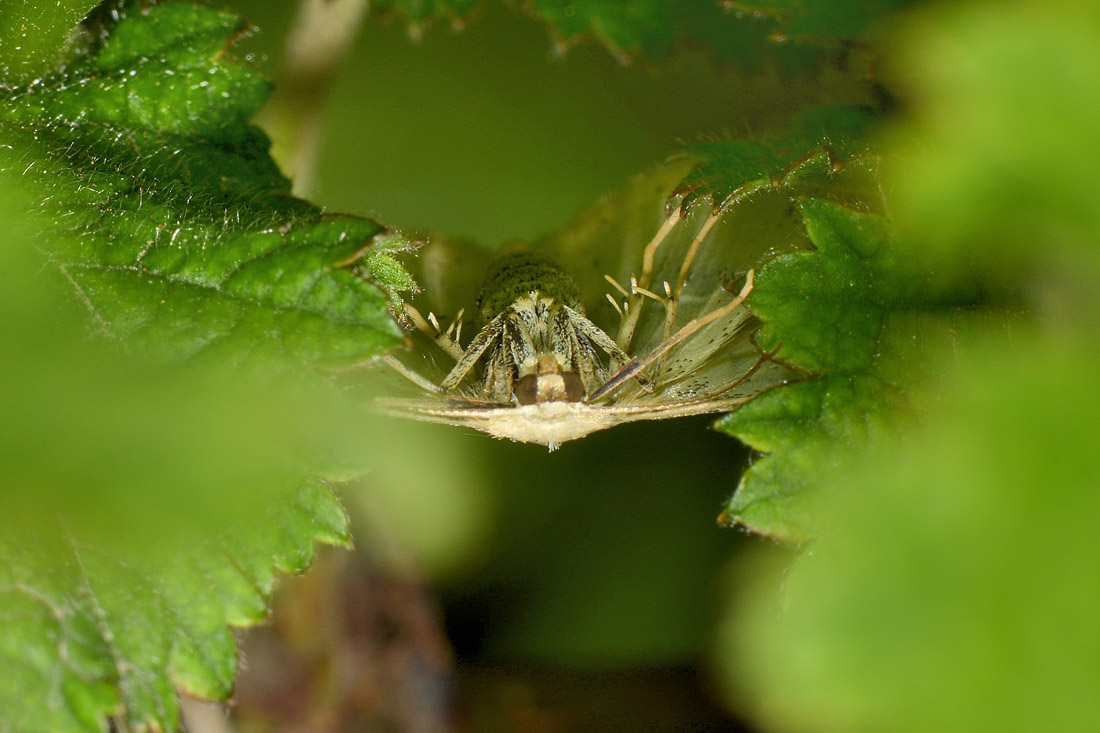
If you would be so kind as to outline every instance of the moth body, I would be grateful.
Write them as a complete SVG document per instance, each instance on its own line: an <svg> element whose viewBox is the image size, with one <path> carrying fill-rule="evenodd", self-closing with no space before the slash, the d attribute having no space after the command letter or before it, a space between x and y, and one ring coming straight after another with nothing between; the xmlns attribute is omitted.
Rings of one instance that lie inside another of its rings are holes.
<svg viewBox="0 0 1100 733"><path fill-rule="evenodd" d="M477 301L478 334L440 385L444 391L453 392L467 380L476 363L484 358L485 366L478 397L484 401L504 405L528 405L549 402L582 402L606 381L609 372L596 349L604 350L613 362L624 363L627 357L608 336L584 316L577 287L570 277L553 263L529 253L520 253L501 260L488 276Z"/></svg>

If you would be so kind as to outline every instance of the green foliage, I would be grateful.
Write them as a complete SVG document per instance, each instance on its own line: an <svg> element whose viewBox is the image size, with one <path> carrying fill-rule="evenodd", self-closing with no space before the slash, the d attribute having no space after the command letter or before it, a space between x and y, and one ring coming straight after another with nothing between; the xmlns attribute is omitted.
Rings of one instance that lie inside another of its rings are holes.
<svg viewBox="0 0 1100 733"><path fill-rule="evenodd" d="M864 416L850 411L812 464L814 490L792 503L803 535L817 538L797 560L747 565L738 597L751 599L726 622L719 658L737 702L771 730L1090 730L1100 725L1100 707L1088 691L1100 685L1095 618L1100 611L1097 556L1092 550L1100 470L1093 443L1100 400L1095 334L1100 305L1096 291L1098 180L1093 154L1100 101L1093 78L1100 47L1096 7L1069 2L1054 5L948 6L918 15L895 42L910 115L887 135L898 164L892 173L897 242L925 263L920 288L970 279L981 283L984 301L1004 307L1009 317L976 321L978 327L906 331L885 320L880 339L894 333L888 361L874 360L869 375L897 374L902 355L908 377L898 394L919 418L899 421L877 398L865 414L891 418L855 441L844 434ZM782 401L786 386L729 418L725 427L756 430L749 438L776 452L752 469L791 469L771 462L785 453L806 454L793 428L804 415ZM789 353L820 370L856 367L810 341ZM824 311L856 344L867 344L865 328ZM769 433L770 423L743 424L771 404L776 424L793 429ZM793 388L804 392L847 375L836 371ZM790 519L793 511L775 501L768 519ZM864 274L874 274L872 294L886 277L869 259ZM830 259L835 237L811 256ZM774 300L772 313L800 309ZM775 340L796 337L769 324ZM844 281L823 291L842 297ZM750 474L739 496L759 478Z"/></svg>
<svg viewBox="0 0 1100 733"><path fill-rule="evenodd" d="M0 495L0 655L5 672L0 683L0 730L101 730L109 713L133 729L177 727L176 687L214 698L227 694L236 668L235 644L226 624L244 625L262 621L277 569L299 573L309 564L315 541L347 543L348 531L342 510L325 483L309 478L320 452L329 420L348 428L328 406L326 392L285 380L269 384L224 371L159 366L87 343L58 295L67 283L43 277L38 256L25 243L41 240L41 224L26 216L29 193L3 178L2 216L8 225L0 252L0 317L8 326L0 356L0 454L4 455Z"/></svg>
<svg viewBox="0 0 1100 733"><path fill-rule="evenodd" d="M1071 269L1085 277L1079 266L1097 267L1095 234L1100 228L1100 215L1095 188L1096 160L1100 159L1100 139L1094 133L1100 123L1100 97L1095 92L1095 70L1100 62L1100 12L1094 3L1066 1L1050 7L1024 5L998 15L979 5L916 16L895 65L900 87L918 101L907 126L897 129L886 142L907 154L890 184L897 187L897 219L916 241L923 241L934 260L960 270L979 262L981 268L1012 284L1028 278L1065 257L1074 259Z"/></svg>
<svg viewBox="0 0 1100 733"><path fill-rule="evenodd" d="M862 140L876 117L873 110L852 106L812 108L794 119L781 129L743 138L705 141L683 146L677 155L701 160L696 168L683 179L678 188L681 197L681 212L687 212L701 199L709 199L716 205L735 205L767 188L780 185L795 189L799 195L812 195L811 185L827 185L841 162L867 151L867 145ZM871 205L864 195L861 206Z"/></svg>
<svg viewBox="0 0 1100 733"><path fill-rule="evenodd" d="M169 2L124 17L104 35L78 34L63 67L27 82L11 67L0 107L0 217L5 223L0 251L0 318L6 325L0 357L0 455L4 455L0 497L0 665L0 730L103 731L109 714L130 730L178 728L177 688L211 699L229 694L237 667L232 626L262 621L277 571L303 572L318 542L348 543L345 513L320 474L357 468L345 458L344 442L365 441L361 417L301 365L329 366L362 360L401 339L388 310L414 283L392 255L410 244L367 219L330 215L290 196L288 184L267 156L267 140L246 122L267 93L268 81L226 58L227 47L245 28L230 14ZM89 342L76 317L110 340Z"/></svg>
<svg viewBox="0 0 1100 733"><path fill-rule="evenodd" d="M209 350L238 361L345 364L400 342L387 307L414 284L389 255L410 245L367 219L328 215L289 194L289 185L267 155L268 140L246 122L269 92L269 83L255 72L224 57L226 47L246 29L236 16L180 3L169 3L124 18L99 47L77 55L63 71L12 91L0 108L8 143L21 152L22 184L41 191L42 212L75 238L58 238L47 254L91 310L101 330L171 361Z"/></svg>
<svg viewBox="0 0 1100 733"><path fill-rule="evenodd" d="M1100 312L1095 290L1100 105L1092 82L1100 57L1096 8L1068 3L1054 8L939 10L913 22L897 64L909 122L882 136L896 220L887 217L867 136L875 115L854 107L814 108L778 130L685 145L680 159L541 243L579 267L578 283L601 307L605 272L624 280L664 212L657 198L676 186L684 213L705 201L730 205L720 252L701 252L696 273L720 283L758 266L750 306L762 322L756 344L793 369L790 383L768 392L719 424L760 452L724 511L727 520L772 536L813 541L812 550L775 573L756 573L754 594L728 622L720 657L736 699L769 729L1095 729L1097 574L1090 532L1100 474L1089 443L1100 404L1092 339ZM395 256L411 243L368 219L329 214L293 196L249 120L269 92L269 82L228 55L246 26L234 15L170 1L69 39L69 28L88 4L6 4L1 17L0 218L10 225L0 249L0 315L6 327L1 382L0 608L0 730L102 730L109 714L131 729L177 727L176 690L213 698L228 695L237 663L230 627L262 620L277 570L300 572L310 563L314 542L348 542L347 520L321 474L354 442L384 452L306 368L352 365L402 342L391 313L416 284ZM822 59L906 2L614 3L529 3L563 46L591 34L622 59L667 54L694 39L705 39L718 59L752 68L760 49ZM554 633L552 601L573 591L581 610L604 585L611 567L578 593L571 576L541 595L534 626L511 627L537 655L571 644ZM425 265L446 304L472 279L486 253L472 247L460 270ZM437 15L463 19L479 2L393 2L373 6L402 9L418 23ZM112 347L84 343L72 317L75 302ZM391 462L415 462L420 447L400 438ZM619 617L595 615L601 639L613 639ZM407 494L407 476L397 466L386 493ZM784 580L783 614L772 603L777 576Z"/></svg>
<svg viewBox="0 0 1100 733"><path fill-rule="evenodd" d="M766 394L721 421L721 428L769 455L750 468L726 509L726 518L761 532L791 538L807 537L805 517L799 517L798 499L817 481L824 467L836 463L836 452L861 446L908 410L905 394L927 368L920 355L954 331L963 309L980 302L975 287L961 284L951 289L915 265L912 254L890 234L886 220L877 215L861 213L818 199L805 199L800 206L806 230L815 250L789 253L773 259L761 269L749 305L764 323L757 337L758 346L812 378Z"/></svg>
<svg viewBox="0 0 1100 733"><path fill-rule="evenodd" d="M1028 340L1028 354L991 345L959 363L959 372L942 385L944 404L922 425L821 473L820 494L813 508L813 530L821 539L784 572L774 568L739 590L749 607L728 623L724 664L738 666L738 698L747 709L766 710L765 725L773 730L1090 730L1100 724L1100 709L1089 693L1100 679L1096 653L1100 640L1093 618L1100 612L1100 564L1092 549L1092 520L1099 512L1100 460L1088 446L1100 398L1095 371L1081 366L1097 362L1094 348L1059 348ZM784 578L782 599L776 599L776 576Z"/></svg>
<svg viewBox="0 0 1100 733"><path fill-rule="evenodd" d="M48 539L35 538L12 528L5 528L0 569L0 618L4 623L0 651L5 671L0 693L3 704L3 730L36 731L102 730L105 715L114 715L132 729L174 730L179 727L177 688L203 698L218 699L229 695L237 666L236 643L227 625L250 625L264 620L276 570L302 573L313 560L313 542L347 543L349 538L344 513L325 483L311 482L295 495L278 492L262 523L243 535L228 533L186 550L168 552L155 543L140 553L119 554L70 536L58 543L48 537L61 535L61 527L44 525Z"/></svg>
<svg viewBox="0 0 1100 733"><path fill-rule="evenodd" d="M856 39L872 22L907 4L912 0L866 0L850 3L762 2L757 3L701 2L694 0L643 0L629 3L612 0L535 0L524 8L548 25L560 49L592 36L624 62L640 57L665 56L685 43L705 40L719 58L753 65L760 56L798 58L802 50L781 47L789 41L830 44L846 39ZM399 9L416 27L437 17L461 21L472 14L486 0L385 0L371 4L379 12Z"/></svg>
<svg viewBox="0 0 1100 733"><path fill-rule="evenodd" d="M59 63L68 38L74 26L96 4L94 0L57 0L47 3L32 2L28 0L6 0L0 8L0 77L10 80L32 79L36 75L50 71Z"/></svg>

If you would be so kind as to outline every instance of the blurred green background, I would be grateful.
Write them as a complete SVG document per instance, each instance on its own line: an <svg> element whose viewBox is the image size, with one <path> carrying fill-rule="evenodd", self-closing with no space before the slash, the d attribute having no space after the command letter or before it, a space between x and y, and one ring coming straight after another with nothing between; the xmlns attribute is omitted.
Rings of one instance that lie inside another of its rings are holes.
<svg viewBox="0 0 1100 733"><path fill-rule="evenodd" d="M824 87L816 69L781 74L766 63L750 71L718 62L702 42L669 58L623 65L598 43L589 39L561 55L555 54L547 26L502 3L486 2L460 32L443 18L424 27L414 41L402 17L368 18L335 82L325 109L325 128L315 200L336 210L370 214L390 225L471 237L491 247L516 237L530 240L565 223L610 190L674 152L680 140L693 140L699 135L762 129L816 102L862 99L867 90L856 80L839 75ZM244 42L240 52L252 49L261 56L260 66L277 77L293 2L233 2L229 5L259 26L260 34Z"/></svg>

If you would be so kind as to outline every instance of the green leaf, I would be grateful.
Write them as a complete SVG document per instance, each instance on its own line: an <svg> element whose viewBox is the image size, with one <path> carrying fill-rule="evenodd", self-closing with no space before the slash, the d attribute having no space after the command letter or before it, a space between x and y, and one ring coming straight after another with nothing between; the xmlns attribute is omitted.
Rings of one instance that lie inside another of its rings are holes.
<svg viewBox="0 0 1100 733"><path fill-rule="evenodd" d="M821 47L858 37L868 25L912 0L867 0L863 2L826 4L820 7L802 2L723 3L688 0L644 0L629 3L612 0L536 0L523 8L549 26L559 52L587 38L595 38L625 64L641 56L664 57L680 47L703 40L720 59L755 66L763 59L822 63ZM461 26L486 0L382 0L371 5L378 12L400 11L416 29L436 18L447 18Z"/></svg>
<svg viewBox="0 0 1100 733"><path fill-rule="evenodd" d="M821 469L813 508L815 543L794 562L784 557L782 568L750 563L736 591L738 610L725 624L722 662L739 702L758 714L758 724L776 730L1091 730L1100 725L1100 705L1087 691L1100 684L1100 633L1090 620L1100 613L1100 564L1093 547L1093 517L1100 515L1100 462L1092 445L1099 394L1096 349L1033 335L1009 345L991 343L964 358L950 378L935 386L941 400L921 425Z"/></svg>
<svg viewBox="0 0 1100 733"><path fill-rule="evenodd" d="M132 728L175 729L177 687L211 698L228 694L236 668L235 645L226 624L245 625L263 619L277 569L299 573L310 563L314 542L347 543L345 515L325 482L307 479L321 454L314 441L327 445L335 435L354 436L353 426L332 409L326 393L296 380L271 384L229 372L150 364L87 342L72 322L70 308L59 306L57 282L45 276L26 242L40 224L26 221L26 192L1 177L0 214L8 225L0 251L0 319L8 326L0 359L0 537L0 687L0 731L102 731L106 715L116 715Z"/></svg>
<svg viewBox="0 0 1100 733"><path fill-rule="evenodd" d="M253 528L246 539L229 535L182 552L134 551L124 554L72 538L61 542L30 538L17 531L4 535L0 571L0 654L5 672L0 694L4 704L0 724L4 730L101 731L106 715L116 716L132 729L174 730L179 726L177 688L207 699L221 699L230 693L237 666L236 643L227 625L250 625L264 620L276 570L301 573L312 559L314 541L348 543L347 527L342 510L327 486L315 481L299 491L297 501L283 496L267 514L263 530Z"/></svg>
<svg viewBox="0 0 1100 733"><path fill-rule="evenodd" d="M1022 7L1009 14L990 13L984 6L942 7L917 15L895 42L898 49L897 69L920 69L920 74L899 72L899 84L913 112L892 128L889 140L899 151L899 166L891 183L897 188L897 219L913 239L924 243L935 266L979 271L989 287L1011 290L1035 279L1035 273L1056 266L1065 272L1055 290L1069 296L1074 306L1090 299L1100 265L1096 240L1100 217L1095 161L1100 159L1100 103L1093 71L1100 63L1100 15L1095 4L1070 2ZM1061 259L1051 257L1052 248L1065 254Z"/></svg>
<svg viewBox="0 0 1100 733"><path fill-rule="evenodd" d="M684 178L677 191L682 197L681 212L689 211L698 201L709 198L715 206L737 204L772 187L784 186L803 195L815 195L816 190L836 189L834 179L845 161L868 152L869 148L864 138L876 118L876 112L868 108L846 105L813 108L792 119L787 125L764 133L743 138L703 141L683 146L677 156L698 160L696 168ZM865 205L882 197L861 191L851 200Z"/></svg>
<svg viewBox="0 0 1100 733"><path fill-rule="evenodd" d="M817 477L836 461L836 446L855 444L861 438L866 439L865 411L881 410L880 400L890 394L874 379L831 375L771 390L720 421L718 428L737 437L756 450L777 455L758 459L746 472L738 489L729 501L722 515L722 522L742 525L756 532L792 540L812 539L815 517L804 508L804 494L813 489Z"/></svg>
<svg viewBox="0 0 1100 733"><path fill-rule="evenodd" d="M0 252L0 318L7 326L0 370L0 574L0 731L103 731L107 714L119 717L131 729L176 729L178 687L209 698L226 696L236 669L235 644L226 624L247 625L263 619L277 569L300 573L309 563L315 542L348 543L347 522L327 483L308 478L335 437L355 438L354 424L332 408L332 397L299 379L270 383L226 370L197 369L194 365L156 365L87 342L73 322L71 308L58 303L61 285L42 271L39 256L25 244L41 224L26 219L28 191L0 177L0 215L7 224Z"/></svg>
<svg viewBox="0 0 1100 733"><path fill-rule="evenodd" d="M824 200L806 199L799 204L807 233L816 251L795 251L775 258L762 267L748 305L764 323L756 338L758 346L808 375L809 380L772 390L721 421L720 428L768 455L750 468L724 511L724 520L764 533L798 540L810 536L812 520L803 507L805 494L842 455L894 431L914 407L903 397L909 388L935 366L922 363L923 350L953 336L967 310L980 302L978 291L964 282L940 282L914 265L881 216L854 211Z"/></svg>
<svg viewBox="0 0 1100 733"><path fill-rule="evenodd" d="M46 72L59 62L65 49L67 40L73 28L82 17L96 5L95 0L57 0L47 3L31 2L27 0L7 0L0 8L0 85L13 84Z"/></svg>
<svg viewBox="0 0 1100 733"><path fill-rule="evenodd" d="M301 573L311 562L315 542L348 543L347 520L328 483L313 477L361 467L346 448L368 440L362 415L311 370L294 367L356 362L400 340L388 310L413 283L393 255L410 243L366 219L329 215L294 197L267 155L267 140L246 122L267 91L267 81L226 59L226 48L244 27L232 16L176 2L125 14L103 39L86 33L62 69L7 91L0 103L0 280L0 322L6 324L0 364L0 624L0 731L101 731L111 715L127 730L176 730L178 689L216 699L230 693L237 664L232 626L262 621L278 570ZM113 340L87 339L87 323Z"/></svg>
<svg viewBox="0 0 1100 733"><path fill-rule="evenodd" d="M183 3L168 3L127 15L96 50L76 55L64 71L17 90L0 105L3 138L22 155L16 163L24 185L36 189L43 213L77 236L45 253L90 310L100 330L170 361L210 352L242 362L335 365L352 363L400 342L400 332L389 313L414 283L390 255L412 245L370 220L329 214L290 196L288 183L267 155L267 138L246 123L269 92L269 83L253 71L226 58L226 49L247 27L233 15Z"/></svg>
<svg viewBox="0 0 1100 733"><path fill-rule="evenodd" d="M896 255L891 250L887 221L879 216L855 213L825 201L809 199L800 204L807 232L817 251L793 253L770 262L761 269L759 286L752 296L752 309L765 322L756 342L766 351L775 351L777 358L811 373L868 371L877 353L877 344L887 312L908 302L906 278L896 268Z"/></svg>
<svg viewBox="0 0 1100 733"><path fill-rule="evenodd" d="M752 0L748 2L732 1L722 3L729 12L740 15L765 16L775 23L774 33L781 36L786 40L807 40L803 37L857 39L869 26L884 16L913 4L915 0L859 0L855 2L823 3L810 0Z"/></svg>
<svg viewBox="0 0 1100 733"><path fill-rule="evenodd" d="M904 397L923 411L903 432L820 464L810 515L815 542L792 563L788 554L767 565L743 561L718 660L737 702L759 728L775 730L1091 730L1100 727L1100 705L1090 691L1100 686L1100 640L1093 619L1100 613L1099 556L1093 551L1100 471L1095 444L1100 401L1100 359L1096 347L1100 294L1097 288L1100 170L1096 167L1100 101L1094 71L1100 58L1100 14L1095 3L1068 1L1011 7L974 3L929 5L890 36L904 109L889 137L897 167L890 186L901 246L944 282L966 275L982 284L983 299L1006 308L1005 328L929 335L886 321L882 334L898 336L893 354L911 355L907 384ZM938 372L928 384L911 376L929 371ZM924 343L906 349L906 333Z"/></svg>

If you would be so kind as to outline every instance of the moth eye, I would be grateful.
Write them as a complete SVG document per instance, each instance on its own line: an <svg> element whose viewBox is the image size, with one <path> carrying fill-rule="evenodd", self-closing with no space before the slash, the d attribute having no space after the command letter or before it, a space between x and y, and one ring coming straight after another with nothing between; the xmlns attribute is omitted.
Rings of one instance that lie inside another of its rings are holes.
<svg viewBox="0 0 1100 733"><path fill-rule="evenodd" d="M561 377L563 381L566 397L566 401L575 402L582 401L586 396L584 386L579 376L574 372L562 372Z"/></svg>
<svg viewBox="0 0 1100 733"><path fill-rule="evenodd" d="M514 384L513 393L517 401L521 405L530 405L535 403L537 399L538 387L538 375L532 374L521 378Z"/></svg>

